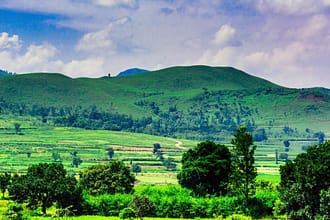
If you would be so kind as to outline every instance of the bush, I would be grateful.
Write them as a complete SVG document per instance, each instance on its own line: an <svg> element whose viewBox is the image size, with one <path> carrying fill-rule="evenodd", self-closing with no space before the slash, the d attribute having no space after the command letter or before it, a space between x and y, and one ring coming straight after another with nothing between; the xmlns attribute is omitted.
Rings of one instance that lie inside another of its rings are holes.
<svg viewBox="0 0 330 220"><path fill-rule="evenodd" d="M24 212L24 209L22 205L17 203L10 203L7 208L7 209L3 215L2 218L2 220L27 220L28 218Z"/></svg>
<svg viewBox="0 0 330 220"><path fill-rule="evenodd" d="M136 215L135 211L131 208L124 208L124 209L120 211L119 216L120 219L124 220L126 219L131 220L135 218L136 216Z"/></svg>
<svg viewBox="0 0 330 220"><path fill-rule="evenodd" d="M121 210L128 207L131 201L133 196L130 194L115 194L113 195L109 194L105 194L100 196L95 196L85 195L84 214L92 215L111 216L118 216Z"/></svg>
<svg viewBox="0 0 330 220"><path fill-rule="evenodd" d="M155 215L155 206L153 202L151 201L149 197L145 196L135 195L137 196L134 196L130 206L135 212L137 217L141 218L142 220L144 216L151 217Z"/></svg>

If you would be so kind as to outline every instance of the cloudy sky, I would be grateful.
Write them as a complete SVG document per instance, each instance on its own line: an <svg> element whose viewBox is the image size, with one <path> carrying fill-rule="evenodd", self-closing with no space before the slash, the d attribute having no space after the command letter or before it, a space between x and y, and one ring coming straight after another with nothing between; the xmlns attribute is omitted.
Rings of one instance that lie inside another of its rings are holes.
<svg viewBox="0 0 330 220"><path fill-rule="evenodd" d="M306 87L321 86L330 88L330 0L159 0L21 0L0 0L0 68L17 73L41 71L60 72L73 77L99 77L109 73L113 75L128 68L137 67L154 70L171 66L204 64L214 66L232 66L279 84L290 87Z"/></svg>

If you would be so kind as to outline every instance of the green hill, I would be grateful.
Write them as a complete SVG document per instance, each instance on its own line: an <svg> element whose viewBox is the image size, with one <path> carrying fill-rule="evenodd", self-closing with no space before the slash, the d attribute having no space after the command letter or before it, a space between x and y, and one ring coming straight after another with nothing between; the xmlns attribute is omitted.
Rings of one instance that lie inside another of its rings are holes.
<svg viewBox="0 0 330 220"><path fill-rule="evenodd" d="M191 67L174 67L156 71L141 73L124 77L102 78L97 79L83 78L73 79L60 74L34 73L0 78L0 103L3 115L11 113L41 117L44 122L59 125L80 127L92 129L103 129L120 130L194 139L210 139L223 140L240 125L246 125L252 131L256 132L261 129L267 129L268 136L273 137L284 135L289 135L299 137L313 137L312 131L323 131L329 135L330 95L311 90L288 89L230 67L189 66ZM284 127L288 127L294 131L288 134L282 132Z"/></svg>

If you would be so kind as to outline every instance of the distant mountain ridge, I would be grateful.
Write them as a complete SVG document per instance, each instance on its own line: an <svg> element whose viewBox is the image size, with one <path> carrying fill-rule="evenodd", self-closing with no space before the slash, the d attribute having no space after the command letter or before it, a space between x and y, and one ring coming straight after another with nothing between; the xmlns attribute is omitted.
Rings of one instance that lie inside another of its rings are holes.
<svg viewBox="0 0 330 220"><path fill-rule="evenodd" d="M290 126L302 130L324 130L330 134L330 95L325 92L315 91L311 89L294 89L286 88L231 67L185 66L178 66L155 71L144 72L126 77L94 78L81 78L73 79L60 74L53 74L39 73L15 75L11 77L0 77L0 106L15 106L14 111L22 110L41 117L58 117L62 114L70 116L62 116L57 122L69 117L64 125L82 127L89 125L88 129L112 129L147 133L175 137L181 137L193 139L219 139L242 125L248 126L252 131L265 128ZM103 122L104 118L109 121Z"/></svg>
<svg viewBox="0 0 330 220"><path fill-rule="evenodd" d="M140 68L132 68L128 69L119 73L119 74L116 75L120 77L132 75L145 72L149 72L149 70L142 69Z"/></svg>

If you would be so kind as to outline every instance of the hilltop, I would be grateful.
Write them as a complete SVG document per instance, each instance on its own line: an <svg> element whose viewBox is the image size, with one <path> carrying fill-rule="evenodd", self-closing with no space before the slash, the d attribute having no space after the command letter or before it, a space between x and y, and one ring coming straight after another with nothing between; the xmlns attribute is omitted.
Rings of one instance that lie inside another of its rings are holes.
<svg viewBox="0 0 330 220"><path fill-rule="evenodd" d="M124 71L123 71L116 75L119 77L132 75L145 72L148 72L148 70L137 68L130 68L132 69L128 69Z"/></svg>
<svg viewBox="0 0 330 220"><path fill-rule="evenodd" d="M97 79L84 78L72 79L61 74L49 73L33 73L0 78L0 101L5 112L13 112L41 117L45 123L94 129L103 129L120 130L194 139L210 139L221 140L234 131L238 126L245 125L253 132L267 131L268 136L276 136L287 135L282 128L287 127L293 131L290 135L309 137L313 135L312 131L323 131L329 133L330 96L325 92L317 90L295 89L289 89L231 67L190 66L188 67L173 67L156 71L144 72L124 77L101 78Z"/></svg>

